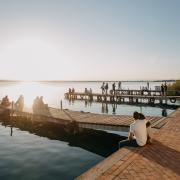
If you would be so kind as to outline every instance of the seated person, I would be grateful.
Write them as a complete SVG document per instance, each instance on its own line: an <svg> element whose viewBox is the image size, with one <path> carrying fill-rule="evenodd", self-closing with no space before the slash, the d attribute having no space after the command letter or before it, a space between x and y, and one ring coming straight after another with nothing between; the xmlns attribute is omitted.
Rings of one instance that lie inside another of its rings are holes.
<svg viewBox="0 0 180 180"><path fill-rule="evenodd" d="M147 140L146 144L151 144L152 142L152 133L151 126L151 122L146 120L144 115L141 113L139 113L139 119L141 120L145 120L146 124L147 136Z"/></svg>
<svg viewBox="0 0 180 180"><path fill-rule="evenodd" d="M6 107L10 106L11 103L10 102L8 96L4 96L6 97L3 97L1 102L1 106Z"/></svg>
<svg viewBox="0 0 180 180"><path fill-rule="evenodd" d="M135 147L142 146L146 145L147 139L147 138L146 121L141 119L139 119L139 114L138 112L134 112L133 116L135 121L130 125L130 129L128 138L129 139L125 140L119 142L119 146L120 148L124 146L131 146Z"/></svg>
<svg viewBox="0 0 180 180"><path fill-rule="evenodd" d="M37 96L33 103L33 113L36 114L49 115L49 109L48 104L45 104L43 100L43 99L42 95L40 98L38 97Z"/></svg>
<svg viewBox="0 0 180 180"><path fill-rule="evenodd" d="M22 111L24 106L24 99L23 95L20 95L18 99L15 104L15 109L19 111Z"/></svg>
<svg viewBox="0 0 180 180"><path fill-rule="evenodd" d="M146 123L147 133L147 144L151 144L152 142L152 136L151 123L149 121Z"/></svg>

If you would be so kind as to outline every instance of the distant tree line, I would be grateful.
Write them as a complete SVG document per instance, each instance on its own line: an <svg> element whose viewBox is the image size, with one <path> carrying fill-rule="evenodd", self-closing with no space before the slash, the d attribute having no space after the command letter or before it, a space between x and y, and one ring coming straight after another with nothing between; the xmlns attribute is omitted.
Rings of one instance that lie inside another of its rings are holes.
<svg viewBox="0 0 180 180"><path fill-rule="evenodd" d="M170 84L168 84L168 88L167 88L169 92L168 91L168 95L180 95L180 80L176 80L174 83ZM171 90L172 92L170 92ZM174 91L175 92L173 92L173 91Z"/></svg>

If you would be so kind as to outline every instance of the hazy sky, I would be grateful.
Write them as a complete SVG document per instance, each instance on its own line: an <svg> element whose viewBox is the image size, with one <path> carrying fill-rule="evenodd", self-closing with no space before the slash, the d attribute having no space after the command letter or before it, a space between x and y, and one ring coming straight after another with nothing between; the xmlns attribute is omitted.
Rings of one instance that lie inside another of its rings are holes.
<svg viewBox="0 0 180 180"><path fill-rule="evenodd" d="M180 0L80 0L0 0L0 79L45 80L117 80L162 79L180 78Z"/></svg>

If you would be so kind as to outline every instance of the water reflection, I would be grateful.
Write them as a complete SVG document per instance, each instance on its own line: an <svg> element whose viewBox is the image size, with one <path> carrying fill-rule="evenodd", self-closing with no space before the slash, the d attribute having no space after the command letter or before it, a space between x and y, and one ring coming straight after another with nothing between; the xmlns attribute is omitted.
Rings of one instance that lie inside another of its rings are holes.
<svg viewBox="0 0 180 180"><path fill-rule="evenodd" d="M161 105L163 104L159 105L157 104L151 105L145 104L141 105L143 104L137 104L133 106L138 108L140 108L135 111L141 111L139 112L143 113L143 109L146 108L152 107L153 108L159 108L160 110L160 116L167 117L168 113L168 111L172 112L172 110L174 110L178 108L180 106L174 105ZM101 106L100 107L100 112L103 114L111 114L115 115L119 113L116 112L119 111L119 107L120 109L122 105L127 105L127 103L120 103L122 104L115 103L101 102L102 103L98 102ZM91 100L84 100L84 106L85 108L89 108L94 104L92 103L97 104L98 103L96 102L95 102ZM77 99L76 101L73 99L69 99L69 103L72 105L77 105L75 104L79 101ZM155 116L157 116L156 114Z"/></svg>
<svg viewBox="0 0 180 180"><path fill-rule="evenodd" d="M33 134L35 134L42 137L46 137L52 140L58 140L66 142L68 142L69 146L73 146L82 148L86 150L94 153L104 157L107 157L118 149L118 142L125 138L118 135L113 134L102 131L96 130L86 129L80 128L75 125L70 124L68 125L58 125L53 123L45 122L39 122L35 119L32 120L32 119L24 117L11 117L11 118L0 115L0 122L1 122L3 126L7 126L10 127L10 136L13 136L13 127L21 129L19 130L27 131Z"/></svg>

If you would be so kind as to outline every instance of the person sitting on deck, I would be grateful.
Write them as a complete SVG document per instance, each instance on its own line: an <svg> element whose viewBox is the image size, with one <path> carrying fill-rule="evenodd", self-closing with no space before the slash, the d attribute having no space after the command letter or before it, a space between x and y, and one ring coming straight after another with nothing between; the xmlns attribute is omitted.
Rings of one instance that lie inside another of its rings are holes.
<svg viewBox="0 0 180 180"><path fill-rule="evenodd" d="M1 105L1 106L6 107L10 106L10 102L8 96L6 94L6 96L2 98Z"/></svg>
<svg viewBox="0 0 180 180"><path fill-rule="evenodd" d="M48 104L45 104L43 100L43 96L39 97L41 98L37 97L36 98L33 103L33 111L36 115L37 114L49 115L49 111Z"/></svg>
<svg viewBox="0 0 180 180"><path fill-rule="evenodd" d="M24 99L23 95L20 95L18 99L15 104L15 109L19 111L22 111L24 106Z"/></svg>
<svg viewBox="0 0 180 180"><path fill-rule="evenodd" d="M145 120L147 133L147 140L146 144L151 144L152 142L152 133L151 126L151 122L146 120L144 115L141 113L139 113L139 119L141 120Z"/></svg>
<svg viewBox="0 0 180 180"><path fill-rule="evenodd" d="M130 125L130 129L129 133L128 140L124 140L119 142L119 146L120 148L124 146L131 146L135 147L142 146L146 145L147 141L147 132L146 125L147 121L143 119L145 119L145 117L143 118L140 117L139 113L135 111L133 115L135 121Z"/></svg>

